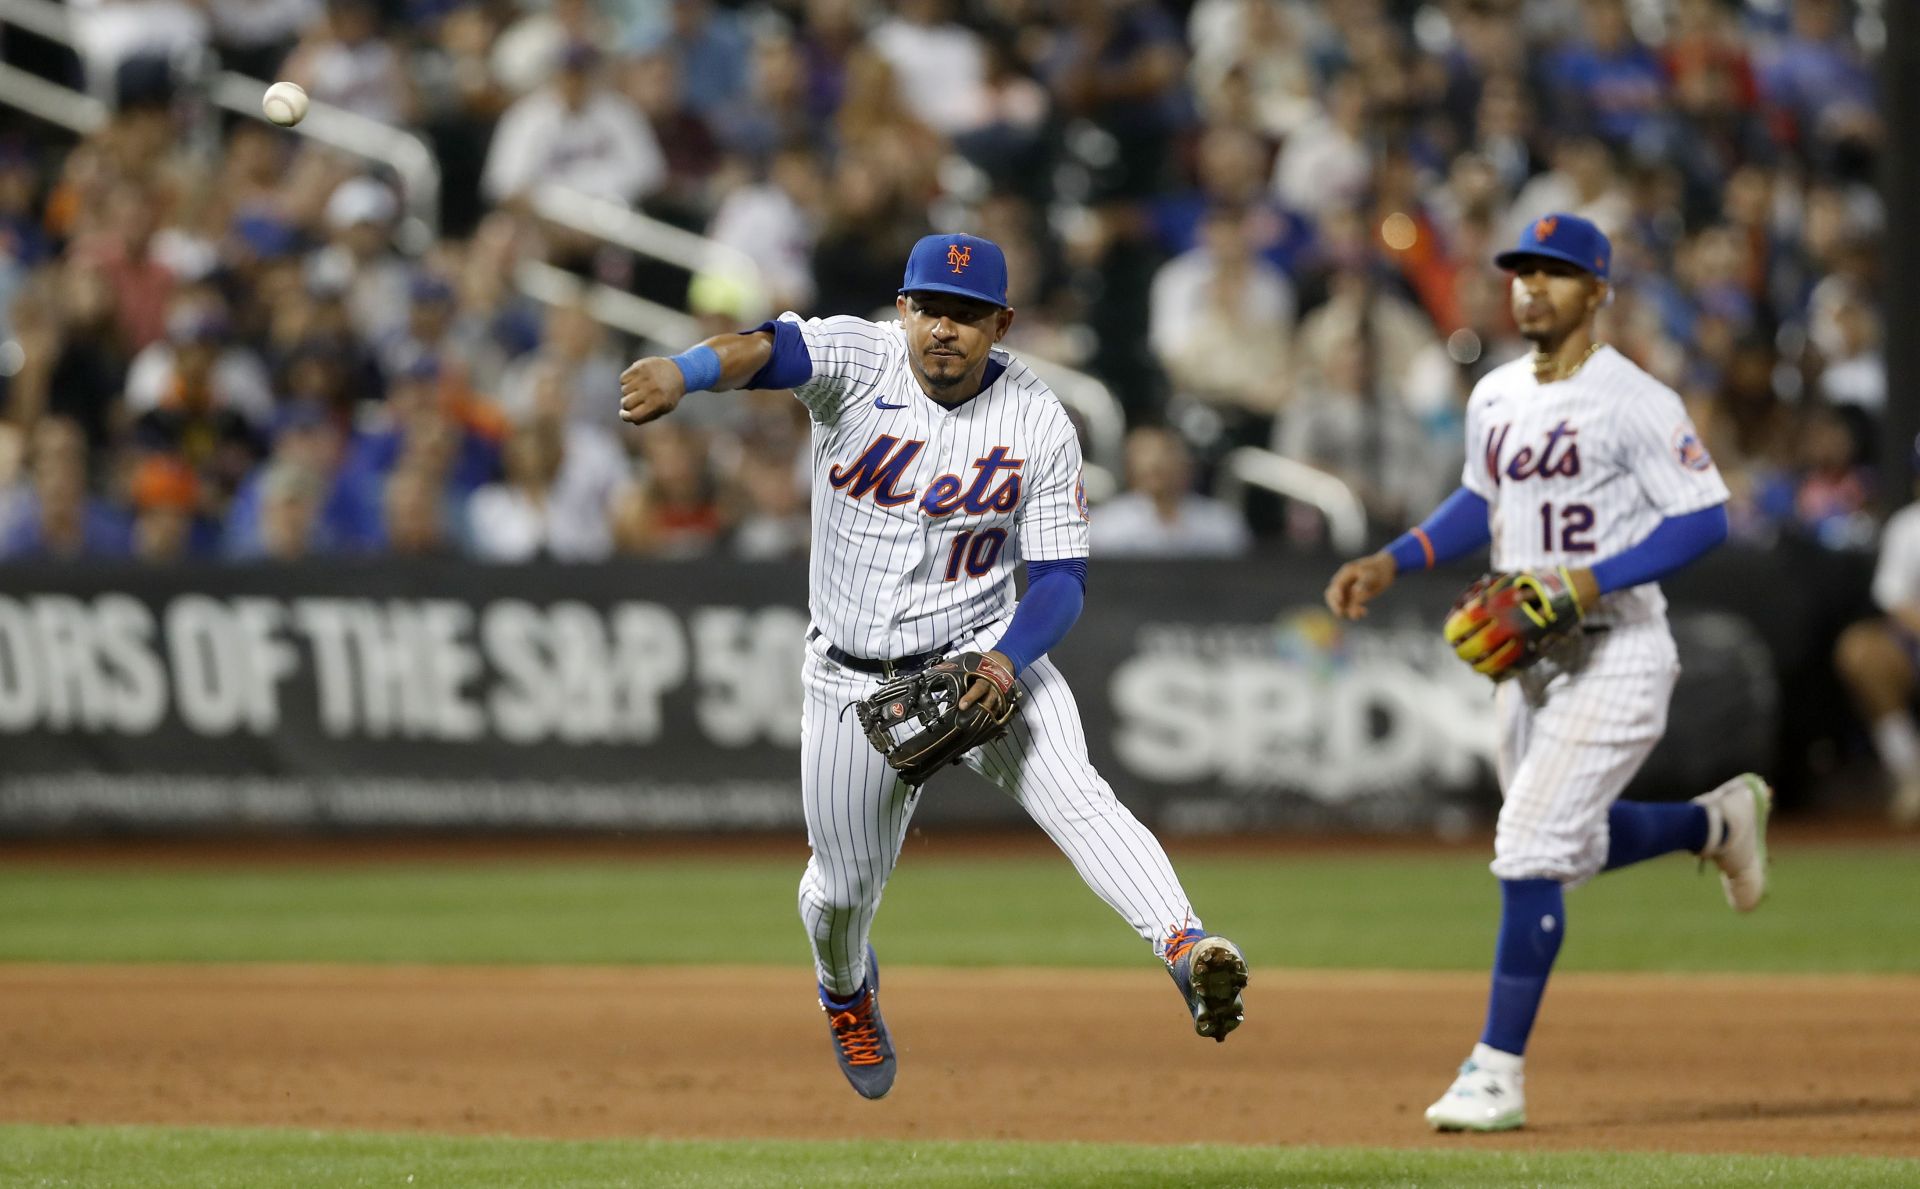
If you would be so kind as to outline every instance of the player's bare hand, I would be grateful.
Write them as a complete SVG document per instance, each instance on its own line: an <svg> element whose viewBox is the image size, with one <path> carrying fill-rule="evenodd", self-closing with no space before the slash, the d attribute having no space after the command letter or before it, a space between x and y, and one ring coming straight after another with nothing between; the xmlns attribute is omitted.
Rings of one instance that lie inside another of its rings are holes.
<svg viewBox="0 0 1920 1189"><path fill-rule="evenodd" d="M958 707L963 709L976 703L983 703L989 712L999 714L1005 694L1003 687L986 678L977 678L970 686L958 703ZM996 663L1006 676L1006 686L1012 685L1013 671L1010 658L996 650L984 654L984 661Z"/></svg>
<svg viewBox="0 0 1920 1189"><path fill-rule="evenodd" d="M1325 593L1325 601L1334 615L1347 619L1357 619L1366 616L1366 604L1390 587L1396 578L1397 568L1393 559L1384 552L1347 562L1336 572Z"/></svg>
<svg viewBox="0 0 1920 1189"><path fill-rule="evenodd" d="M685 379L679 368L671 361L663 357L647 357L634 362L621 374L621 419L631 424L643 424L670 413L685 395Z"/></svg>

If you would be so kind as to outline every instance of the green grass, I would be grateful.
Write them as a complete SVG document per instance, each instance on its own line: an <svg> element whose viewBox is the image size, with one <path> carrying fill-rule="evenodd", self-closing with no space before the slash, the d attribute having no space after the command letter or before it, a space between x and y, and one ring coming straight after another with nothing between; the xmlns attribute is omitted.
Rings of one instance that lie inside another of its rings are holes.
<svg viewBox="0 0 1920 1189"><path fill-rule="evenodd" d="M15 865L0 872L0 961L301 961L511 963L643 963L725 957L756 963L802 965L807 953L794 906L798 868L791 860L655 860L200 870L123 870ZM1676 856L1608 876L1572 894L1563 969L1787 972L1920 971L1920 947L1888 944L1910 933L1915 854L1897 848L1776 849L1774 895L1754 916L1737 917L1724 905L1715 876ZM1187 887L1213 927L1234 936L1259 961L1320 968L1483 969L1490 957L1499 899L1482 854L1464 851L1429 855L1176 859ZM1017 942L1044 928L1052 961L1116 967L1140 964L1140 945L1057 855L967 860L913 856L910 847L879 916L875 940L891 962L977 966L1022 963L1027 951Z"/></svg>
<svg viewBox="0 0 1920 1189"><path fill-rule="evenodd" d="M556 1186L1082 1186L1723 1185L1860 1186L1920 1184L1920 1161L1654 1154L1493 1152L1469 1139L1445 1150L1399 1150L899 1142L576 1142L210 1129L0 1126L0 1185L151 1189ZM799 966L807 955L793 907L797 869L791 860L649 861L141 870L14 865L0 872L0 961L339 961L505 963L640 963L713 957ZM1920 950L1887 942L1907 932L1914 854L1886 848L1776 850L1775 898L1757 915L1738 919L1721 902L1717 880L1676 857L1604 879L1575 894L1565 967L1593 970L1920 971ZM1299 967L1483 970L1491 945L1498 895L1479 852L1423 855L1178 859L1177 867L1210 920L1262 960ZM1027 951L1014 942L1044 928L1056 961L1140 968L1141 947L1055 855L964 861L909 853L889 891L876 936L890 962L961 965L1019 964Z"/></svg>
<svg viewBox="0 0 1920 1189"><path fill-rule="evenodd" d="M1008 1143L552 1141L203 1129L28 1127L0 1127L0 1182L12 1187L85 1187L89 1189L259 1189L264 1186L501 1189L652 1187L679 1189L750 1185L811 1186L974 1186L986 1184L1105 1187L1180 1185L1189 1189L1237 1186L1533 1186L1744 1186L1771 1184L1806 1189L1911 1185L1920 1174L1920 1162L1871 1159L1584 1153L1521 1153L1457 1152L1363 1149L1044 1145Z"/></svg>

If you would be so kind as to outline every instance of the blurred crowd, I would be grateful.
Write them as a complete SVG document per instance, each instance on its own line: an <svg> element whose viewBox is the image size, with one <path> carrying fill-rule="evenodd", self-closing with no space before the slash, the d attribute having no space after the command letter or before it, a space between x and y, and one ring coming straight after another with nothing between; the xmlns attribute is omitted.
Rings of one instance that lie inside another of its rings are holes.
<svg viewBox="0 0 1920 1189"><path fill-rule="evenodd" d="M691 311L712 334L774 314L888 313L908 246L928 230L969 229L1007 248L1017 317L1009 345L1092 372L1118 395L1130 424L1125 491L1094 514L1102 551L1243 553L1265 541L1318 542L1326 528L1308 507L1225 507L1203 495L1230 450L1263 447L1343 478L1382 531L1420 517L1458 481L1465 394L1486 370L1522 353L1492 255L1550 209L1585 214L1614 238L1616 295L1604 328L1616 346L1682 393L1735 494L1735 534L1758 543L1797 533L1843 549L1872 543L1875 437L1886 396L1874 160L1885 133L1874 81L1884 0L775 0L738 5L688 0L71 0L84 35L74 57L10 29L0 54L107 100L106 125L79 138L10 117L0 142L0 558L459 555L488 559L800 555L808 544L806 418L783 393L693 399L668 421L624 432L616 419L618 371L645 347L602 328L585 299L541 305L513 284L523 260ZM196 90L212 62L260 79L292 78L322 102L424 135L444 171L434 238L412 238L403 180L254 120L219 117ZM740 249L760 265L759 282L675 272L541 219L530 198L546 182L614 200Z"/></svg>

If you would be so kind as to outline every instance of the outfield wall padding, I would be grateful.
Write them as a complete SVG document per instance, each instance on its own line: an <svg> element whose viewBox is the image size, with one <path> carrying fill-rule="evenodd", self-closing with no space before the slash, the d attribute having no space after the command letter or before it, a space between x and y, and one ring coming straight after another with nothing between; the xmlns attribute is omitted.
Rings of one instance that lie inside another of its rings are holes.
<svg viewBox="0 0 1920 1189"><path fill-rule="evenodd" d="M710 830L798 828L798 668L806 619L804 566L710 562L504 567L390 561L266 567L41 567L0 570L0 829L10 833L248 828ZM1493 810L1491 688L1452 657L1436 630L1466 574L1410 574L1364 623L1337 625L1319 602L1335 558L1295 554L1242 562L1166 564L1108 561L1093 565L1087 613L1055 657L1075 687L1097 765L1141 818L1168 829L1327 828L1425 829L1483 821ZM1792 774L1808 728L1841 716L1825 659L1833 635L1860 604L1865 564L1831 555L1724 551L1673 585L1683 669L1667 737L1641 775L1638 796L1682 797L1749 766ZM1012 801L958 770L933 782L920 799L919 821L986 825L1020 820Z"/></svg>

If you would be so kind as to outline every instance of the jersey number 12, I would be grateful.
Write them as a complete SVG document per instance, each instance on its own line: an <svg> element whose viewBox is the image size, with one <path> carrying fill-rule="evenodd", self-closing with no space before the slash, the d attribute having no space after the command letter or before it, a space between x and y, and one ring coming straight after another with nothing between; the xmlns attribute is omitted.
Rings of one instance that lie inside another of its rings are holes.
<svg viewBox="0 0 1920 1189"><path fill-rule="evenodd" d="M1559 551L1569 553L1586 553L1594 551L1595 545L1584 536L1593 528L1595 517L1592 507L1581 503L1562 505L1560 512ZM1542 546L1547 553L1555 550L1555 511L1552 502L1541 504Z"/></svg>

